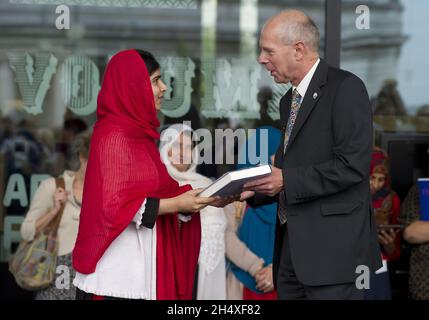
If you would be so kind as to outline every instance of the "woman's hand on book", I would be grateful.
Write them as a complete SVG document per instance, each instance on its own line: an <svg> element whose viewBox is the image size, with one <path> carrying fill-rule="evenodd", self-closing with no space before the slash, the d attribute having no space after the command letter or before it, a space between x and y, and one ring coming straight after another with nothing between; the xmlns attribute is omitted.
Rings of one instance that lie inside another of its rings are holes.
<svg viewBox="0 0 429 320"><path fill-rule="evenodd" d="M195 189L186 192L176 197L178 208L178 212L188 213L197 212L209 205L217 200L216 197L199 197L198 195L203 189Z"/></svg>

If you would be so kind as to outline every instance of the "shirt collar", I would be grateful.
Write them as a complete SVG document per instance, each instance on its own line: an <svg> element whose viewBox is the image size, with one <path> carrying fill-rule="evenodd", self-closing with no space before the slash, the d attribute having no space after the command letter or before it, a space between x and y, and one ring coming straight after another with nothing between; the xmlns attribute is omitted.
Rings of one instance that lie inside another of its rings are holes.
<svg viewBox="0 0 429 320"><path fill-rule="evenodd" d="M313 76L315 72L320 61L320 59L319 57L312 67L305 76L302 80L297 87L293 86L293 90L296 89L302 98L303 99L305 95Z"/></svg>

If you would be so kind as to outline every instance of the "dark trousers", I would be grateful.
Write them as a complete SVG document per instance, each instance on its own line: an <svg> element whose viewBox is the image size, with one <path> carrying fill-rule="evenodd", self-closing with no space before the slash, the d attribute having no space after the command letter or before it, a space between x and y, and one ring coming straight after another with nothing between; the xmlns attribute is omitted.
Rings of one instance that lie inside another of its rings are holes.
<svg viewBox="0 0 429 320"><path fill-rule="evenodd" d="M348 283L319 286L306 286L297 279L291 256L288 235L287 222L282 226L283 242L279 264L279 268L276 281L277 285L278 300L360 300L364 300L364 290L357 289L355 283ZM317 266L314 266L316 273L317 271Z"/></svg>

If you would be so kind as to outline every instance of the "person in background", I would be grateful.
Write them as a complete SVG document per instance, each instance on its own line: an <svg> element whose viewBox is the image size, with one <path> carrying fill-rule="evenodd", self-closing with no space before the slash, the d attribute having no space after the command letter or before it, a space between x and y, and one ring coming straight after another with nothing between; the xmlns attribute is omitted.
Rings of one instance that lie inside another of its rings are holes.
<svg viewBox="0 0 429 320"><path fill-rule="evenodd" d="M20 112L16 112L14 117L10 118L12 126L10 127L11 131L7 133L7 137L0 145L0 152L2 160L4 164L4 169L5 185L13 174L18 174L23 176L26 191L31 190L31 175L40 173L40 168L42 161L42 149L34 134L35 130L35 125L34 120L28 120ZM12 201L10 205L5 210L7 214L20 215L25 215L27 208L18 201Z"/></svg>
<svg viewBox="0 0 429 320"><path fill-rule="evenodd" d="M254 127L257 128L270 125L280 130L282 125L279 119L275 120L272 119L269 113L270 109L270 102L273 98L274 94L272 88L267 86L260 88L257 97L258 102L260 106L260 119L255 120Z"/></svg>
<svg viewBox="0 0 429 320"><path fill-rule="evenodd" d="M402 204L400 218L400 222L405 225L403 236L404 240L412 246L409 267L409 298L415 300L429 300L429 221L422 221L420 214L419 190L416 183L409 190Z"/></svg>
<svg viewBox="0 0 429 320"><path fill-rule="evenodd" d="M385 151L375 146L373 150L370 172L370 189L372 197L372 201L377 227L378 225L378 235L382 256L383 267L377 271L372 277L370 281L371 285L369 290L365 290L365 299L370 300L390 300L392 297L390 280L388 268L388 262L400 258L400 247L401 237L398 232L400 229L384 228L383 225L394 224L399 224L398 220L400 213L400 200L397 194L391 188L391 179L389 171L389 166L388 157Z"/></svg>
<svg viewBox="0 0 429 320"><path fill-rule="evenodd" d="M13 134L14 130L14 126L12 120L5 116L0 118L0 145L2 144L5 139L10 138Z"/></svg>
<svg viewBox="0 0 429 320"><path fill-rule="evenodd" d="M382 87L376 98L374 102L374 115L377 116L381 115L386 116L388 115L393 116L406 116L407 112L402 98L398 90L397 86L398 82L394 79L385 79L382 85Z"/></svg>
<svg viewBox="0 0 429 320"><path fill-rule="evenodd" d="M88 126L86 124L82 119L76 118L70 118L64 121L64 125L61 134L61 140L55 144L54 151L51 162L54 164L51 167L51 171L53 174L57 174L68 168L68 160L66 160L70 158L70 145L76 135L87 130Z"/></svg>
<svg viewBox="0 0 429 320"><path fill-rule="evenodd" d="M54 131L50 128L44 127L46 128L41 128L37 129L36 134L37 141L39 142L41 149L41 159L42 157L40 168L40 172L45 173L53 173L55 169L56 156L54 152L55 148L55 135Z"/></svg>
<svg viewBox="0 0 429 320"><path fill-rule="evenodd" d="M272 269L277 211L277 203L268 204L257 207L246 207L244 202L239 202L235 212L228 213L228 226L226 234L226 253L231 265L227 273L228 299L233 300L276 300L277 296L274 290ZM237 165L237 170L252 166L248 156L254 150L263 150L267 147L268 155L267 159L270 164L274 164L274 155L280 142L281 134L279 130L270 126L265 126L257 129L255 134L248 139L244 150L246 154L245 163ZM266 136L261 134L264 130L267 134ZM262 140L262 137L267 137L267 141Z"/></svg>
<svg viewBox="0 0 429 320"><path fill-rule="evenodd" d="M0 152L4 154L7 165L7 170L8 176L15 173L22 174L26 179L26 183L29 184L30 174L39 173L40 165L42 157L42 149L34 134L34 123L28 120L22 120L16 127L13 133L9 138L5 139L0 147Z"/></svg>
<svg viewBox="0 0 429 320"><path fill-rule="evenodd" d="M30 208L21 226L21 232L22 238L26 241L32 241L37 233L43 230L58 214L62 205L65 205L58 232L58 241L59 245L57 261L57 265L66 265L69 269L71 278L69 289L60 289L56 288L55 281L47 288L36 292L36 300L75 300L75 288L71 284L74 275L74 271L72 267L71 254L74 247L78 231L79 220L83 189L83 184L85 176L91 135L88 131L76 136L71 145L74 171L68 170L63 172L63 176L65 184L65 189L56 187L55 179L51 178L44 180L38 188L31 203Z"/></svg>
<svg viewBox="0 0 429 320"><path fill-rule="evenodd" d="M200 210L201 228L201 242L200 253L198 263L198 272L196 296L197 300L226 300L225 259L225 239L226 219L225 210L233 211L235 206L231 205L224 208L220 208L208 206ZM207 187L212 181L208 178L196 172L197 165L200 152L198 146L194 147L192 140L195 140L195 134L189 126L181 124L174 124L165 129L161 135L161 140L159 148L162 162L166 165L169 175L181 185L191 185L194 189Z"/></svg>

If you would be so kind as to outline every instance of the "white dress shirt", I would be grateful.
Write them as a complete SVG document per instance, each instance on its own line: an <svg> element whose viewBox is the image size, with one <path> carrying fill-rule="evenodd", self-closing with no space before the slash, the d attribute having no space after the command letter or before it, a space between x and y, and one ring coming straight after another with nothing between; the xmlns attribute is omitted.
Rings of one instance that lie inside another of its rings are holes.
<svg viewBox="0 0 429 320"><path fill-rule="evenodd" d="M302 102L315 72L320 61L320 59L319 57L312 67L305 76L302 80L297 87L293 86L293 90L296 89L302 98L301 101Z"/></svg>

